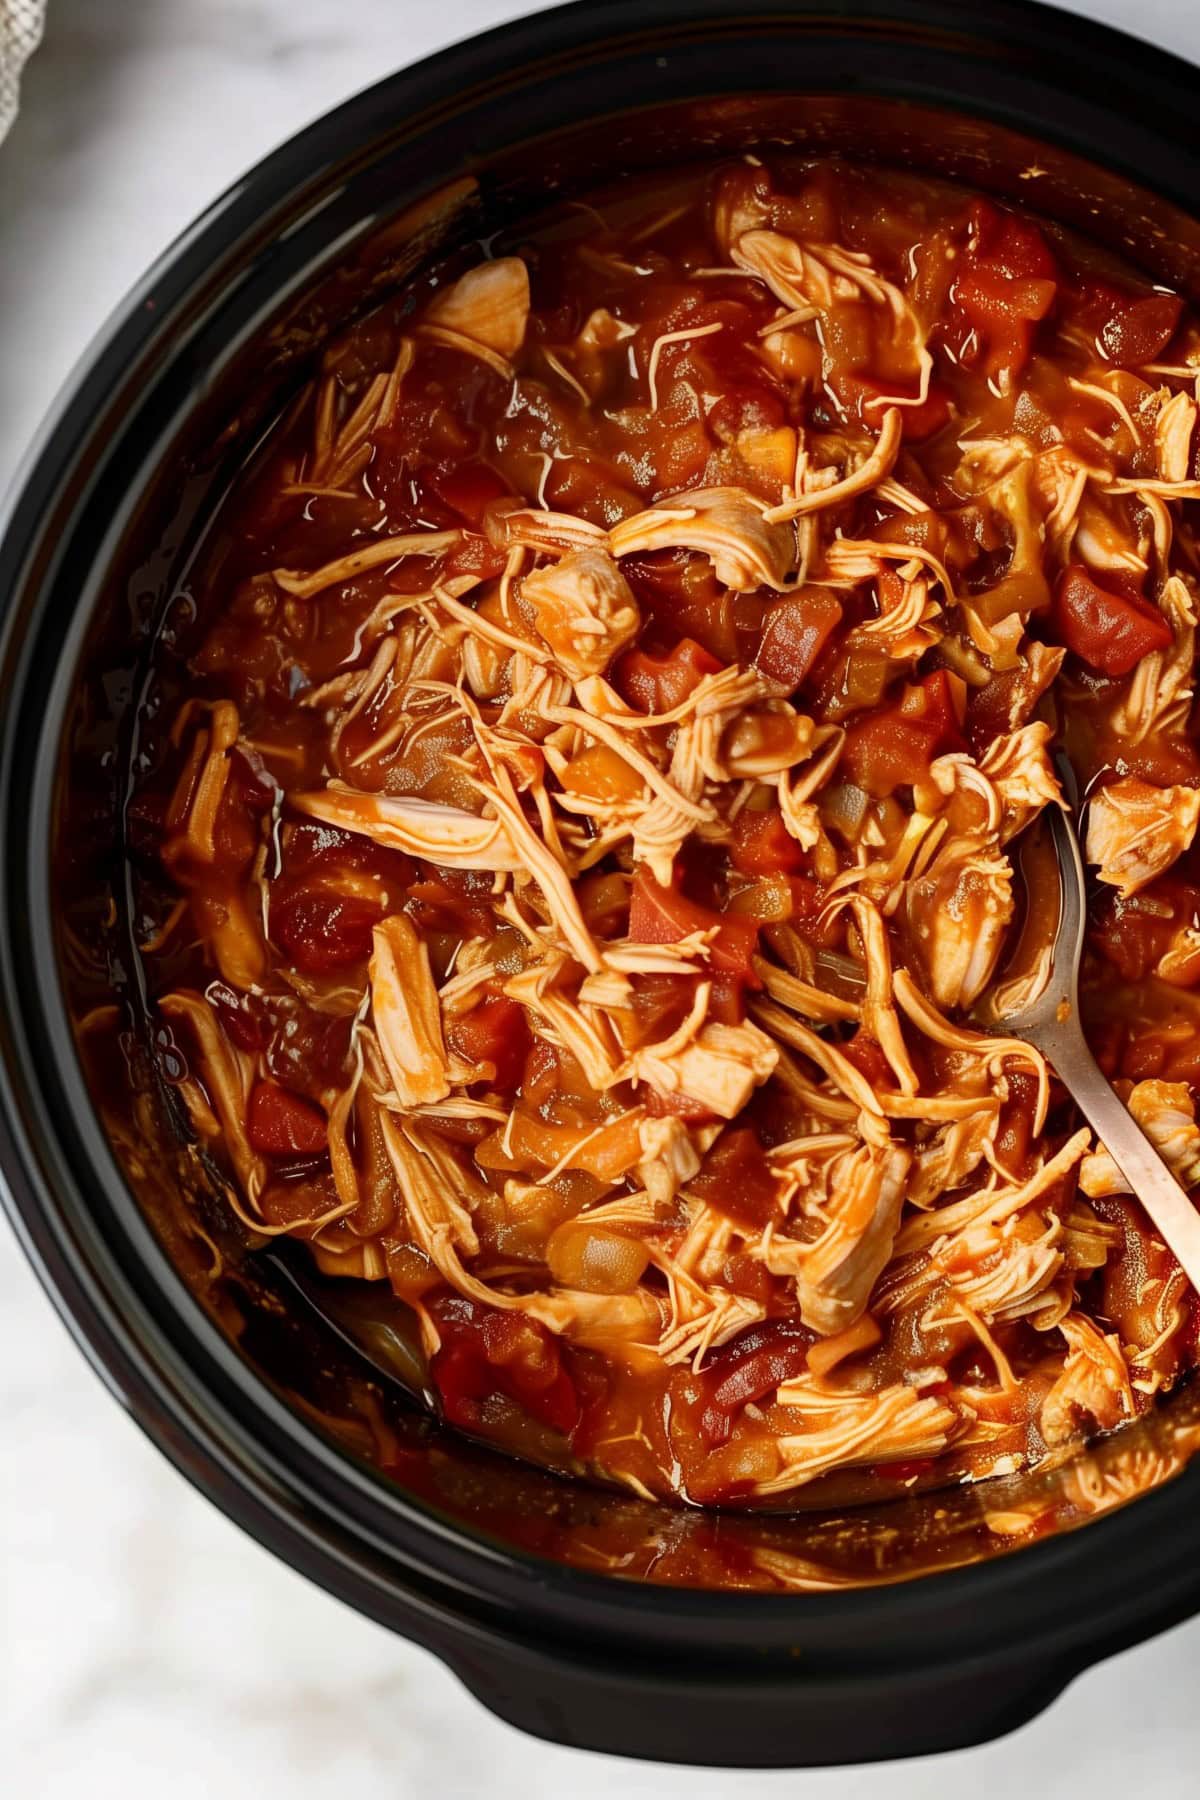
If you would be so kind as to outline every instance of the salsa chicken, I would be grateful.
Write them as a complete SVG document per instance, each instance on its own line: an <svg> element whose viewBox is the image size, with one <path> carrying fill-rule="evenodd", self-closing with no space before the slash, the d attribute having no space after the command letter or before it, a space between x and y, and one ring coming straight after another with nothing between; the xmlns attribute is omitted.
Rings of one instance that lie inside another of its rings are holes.
<svg viewBox="0 0 1200 1800"><path fill-rule="evenodd" d="M126 825L159 1058L209 1170L252 1244L290 1235L329 1281L373 1284L381 1315L407 1322L444 1418L533 1459L697 1504L792 1504L813 1482L871 1494L1024 1469L1140 1414L1197 1360L1194 1296L1110 1158L1080 1122L1039 1052L986 1022L1025 904L1020 858L1043 810L1064 804L1055 757L1067 756L1089 801L1084 847L1095 885L1082 993L1088 1035L1104 1068L1186 1188L1200 1185L1200 763L1193 721L1200 334L1182 304L1075 239L986 197L896 173L783 155L702 168L576 202L444 262L347 330L241 478L163 635Z"/></svg>

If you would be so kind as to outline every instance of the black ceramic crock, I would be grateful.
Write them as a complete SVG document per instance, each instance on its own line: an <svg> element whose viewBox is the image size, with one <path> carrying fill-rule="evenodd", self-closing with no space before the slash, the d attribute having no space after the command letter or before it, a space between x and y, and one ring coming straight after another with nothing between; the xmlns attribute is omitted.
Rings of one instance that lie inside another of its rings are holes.
<svg viewBox="0 0 1200 1800"><path fill-rule="evenodd" d="M659 1585L577 1566L593 1503L546 1475L529 1475L509 1514L537 1512L543 1528L533 1548L491 1499L517 1478L497 1460L418 1430L406 1463L453 1471L459 1490L386 1479L352 1454L192 1297L132 1194L80 1075L50 865L68 737L76 762L110 775L136 688L139 647L179 580L204 510L331 328L396 283L435 242L469 222L473 233L549 193L768 138L880 157L965 178L1095 232L1156 275L1200 291L1200 232L1187 211L1200 186L1196 70L1140 43L1048 8L983 0L805 0L745 7L716 0L614 0L552 11L484 35L389 78L306 130L257 167L169 250L87 354L40 439L11 503L0 553L0 1155L12 1222L41 1279L103 1379L183 1473L266 1546L349 1603L438 1653L497 1714L555 1741L647 1757L742 1766L862 1761L973 1744L1028 1719L1085 1665L1200 1608L1200 1465L1078 1529L939 1573L936 1542L919 1577L841 1591L754 1593ZM80 693L102 637L110 649L100 679L108 720L81 719ZM670 1531L669 1509L646 1508L650 1530Z"/></svg>

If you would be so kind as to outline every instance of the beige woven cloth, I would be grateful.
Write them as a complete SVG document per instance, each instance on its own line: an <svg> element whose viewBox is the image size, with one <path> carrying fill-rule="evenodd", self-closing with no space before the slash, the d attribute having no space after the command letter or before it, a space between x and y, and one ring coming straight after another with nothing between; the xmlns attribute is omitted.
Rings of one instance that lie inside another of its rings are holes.
<svg viewBox="0 0 1200 1800"><path fill-rule="evenodd" d="M45 0L0 0L0 140L4 137L16 115L21 73L28 59L40 42L44 20Z"/></svg>

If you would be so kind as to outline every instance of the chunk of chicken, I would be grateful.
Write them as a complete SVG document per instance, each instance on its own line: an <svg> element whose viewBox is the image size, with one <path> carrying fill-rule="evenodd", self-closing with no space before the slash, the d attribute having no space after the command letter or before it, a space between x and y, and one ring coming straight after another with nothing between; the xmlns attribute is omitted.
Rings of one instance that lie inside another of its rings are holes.
<svg viewBox="0 0 1200 1800"><path fill-rule="evenodd" d="M1012 868L994 840L964 835L950 839L936 854L926 873L907 883L905 905L909 927L927 972L929 988L937 1005L943 1008L969 1007L990 982L1013 911Z"/></svg>
<svg viewBox="0 0 1200 1800"><path fill-rule="evenodd" d="M398 912L374 927L369 979L375 1028L394 1092L404 1108L440 1101L450 1092L450 1070L444 1042L438 996L432 974L427 946L407 916Z"/></svg>
<svg viewBox="0 0 1200 1800"><path fill-rule="evenodd" d="M575 374L593 398L601 392L608 378L613 361L613 355L628 339L637 335L638 325L617 319L607 308L598 308L591 312L570 348L570 360Z"/></svg>
<svg viewBox="0 0 1200 1800"><path fill-rule="evenodd" d="M530 306L530 287L527 267L519 257L506 257L471 268L450 287L433 298L418 330L436 337L449 337L461 348L505 369L524 342Z"/></svg>
<svg viewBox="0 0 1200 1800"><path fill-rule="evenodd" d="M1155 444L1159 478L1165 482L1180 483L1187 481L1191 472L1191 451L1197 416L1196 402L1185 392L1176 392L1159 411L1155 427Z"/></svg>
<svg viewBox="0 0 1200 1800"><path fill-rule="evenodd" d="M192 754L202 758L198 778L190 760L168 807L167 820L171 832L164 847L164 858L172 868L190 862L206 865L216 861L215 825L231 771L230 753L239 739L240 723L237 707L231 701L223 700L212 705L209 725L198 732ZM190 704L179 717L185 722L191 710Z"/></svg>
<svg viewBox="0 0 1200 1800"><path fill-rule="evenodd" d="M249 1143L245 1122L249 1097L254 1078L254 1059L229 1041L208 999L193 990L177 990L162 995L157 1005L169 1019L184 1019L194 1032L205 1087L237 1177L252 1207L256 1207L266 1180L266 1164Z"/></svg>
<svg viewBox="0 0 1200 1800"><path fill-rule="evenodd" d="M688 491L619 522L608 534L613 556L673 548L684 548L710 557L717 579L734 590L751 590L763 586L782 591L795 559L795 533L790 523L769 524L764 518L762 505L741 488L718 487Z"/></svg>
<svg viewBox="0 0 1200 1800"><path fill-rule="evenodd" d="M645 1117L639 1122L638 1131L642 1159L638 1166L638 1177L653 1200L664 1204L673 1200L678 1191L698 1173L702 1160L682 1120L674 1117L657 1118Z"/></svg>
<svg viewBox="0 0 1200 1800"><path fill-rule="evenodd" d="M1195 1120L1195 1104L1188 1085L1152 1079L1136 1083L1127 1101L1130 1112L1187 1190L1200 1184L1200 1129ZM1102 1146L1085 1156L1080 1167L1080 1189L1091 1198L1133 1191L1106 1149Z"/></svg>
<svg viewBox="0 0 1200 1800"><path fill-rule="evenodd" d="M1100 790L1090 802L1085 852L1089 861L1098 865L1098 880L1117 888L1123 899L1134 895L1165 870L1191 845L1200 816L1200 791L1183 786L1157 787L1132 775L1119 780Z"/></svg>
<svg viewBox="0 0 1200 1800"><path fill-rule="evenodd" d="M642 1286L629 1293L611 1294L569 1289L530 1295L521 1302L524 1312L554 1332L576 1343L619 1357L632 1346L654 1346L662 1325L662 1309L659 1300Z"/></svg>
<svg viewBox="0 0 1200 1800"><path fill-rule="evenodd" d="M1033 1208L999 1221L981 1221L935 1245L930 1255L933 1266L948 1278L951 1288L975 1312L989 1321L1008 1321L1045 1311L1047 1291L1063 1267L1062 1225L1056 1216L1044 1217ZM1058 1308L1052 1300L1051 1312Z"/></svg>
<svg viewBox="0 0 1200 1800"><path fill-rule="evenodd" d="M1196 600L1192 582L1179 575L1171 575L1163 582L1157 605L1173 629L1172 645L1146 655L1131 674L1124 697L1112 708L1110 725L1117 736L1138 745L1154 735L1184 729L1192 700L1195 669Z"/></svg>
<svg viewBox="0 0 1200 1800"><path fill-rule="evenodd" d="M418 798L361 792L332 781L325 789L292 795L292 803L299 811L346 831L368 837L386 848L397 849L446 867L504 872L521 869L525 863L500 818L486 817Z"/></svg>
<svg viewBox="0 0 1200 1800"><path fill-rule="evenodd" d="M1115 1334L1102 1335L1093 1323L1079 1315L1070 1315L1058 1325L1069 1346L1065 1367L1043 1402L1039 1422L1042 1435L1048 1445L1057 1446L1086 1431L1111 1429L1134 1412L1134 1404L1129 1372Z"/></svg>
<svg viewBox="0 0 1200 1800"><path fill-rule="evenodd" d="M862 1146L835 1159L828 1168L828 1196L820 1208L826 1222L819 1236L807 1244L777 1235L768 1241L763 1255L766 1266L773 1273L793 1276L801 1318L812 1329L827 1337L852 1325L865 1311L874 1283L890 1258L904 1200L905 1181L911 1162L910 1152L898 1143Z"/></svg>
<svg viewBox="0 0 1200 1800"><path fill-rule="evenodd" d="M1048 748L1051 731L1047 723L1036 721L995 739L980 762L979 769L991 783L1000 801L1001 815L999 834L1001 844L1006 843L1026 827L1045 805L1062 805L1061 790L1049 759Z"/></svg>
<svg viewBox="0 0 1200 1800"><path fill-rule="evenodd" d="M635 1051L628 1067L631 1080L644 1082L666 1100L680 1095L689 1098L703 1110L725 1119L733 1118L746 1104L755 1087L770 1077L779 1059L778 1046L752 1023L733 1026L714 1022L703 1026L690 1041L678 1049L652 1044Z"/></svg>
<svg viewBox="0 0 1200 1800"><path fill-rule="evenodd" d="M777 1391L777 1402L789 1410L788 1426L776 1442L782 1464L777 1474L756 1484L758 1494L782 1493L807 1483L832 1468L924 1459L940 1454L963 1430L971 1417L943 1400L898 1383L871 1394L835 1389L808 1374L783 1383Z"/></svg>
<svg viewBox="0 0 1200 1800"><path fill-rule="evenodd" d="M964 1118L952 1120L940 1126L916 1153L907 1186L907 1200L914 1206L924 1209L931 1207L943 1194L962 1187L983 1161L986 1142L995 1131L997 1113L991 1109L983 1109Z"/></svg>
<svg viewBox="0 0 1200 1800"><path fill-rule="evenodd" d="M583 548L569 553L558 562L535 570L522 580L519 596L533 611L536 628L564 672L574 681L602 673L617 654L635 638L641 620L631 589L613 559L601 549Z"/></svg>
<svg viewBox="0 0 1200 1800"><path fill-rule="evenodd" d="M817 311L828 311L839 301L856 301L862 298L863 289L851 262L839 269L815 247L802 244L780 232L762 229L753 229L743 233L731 246L731 255L737 266L759 276L781 303L795 312L809 305Z"/></svg>

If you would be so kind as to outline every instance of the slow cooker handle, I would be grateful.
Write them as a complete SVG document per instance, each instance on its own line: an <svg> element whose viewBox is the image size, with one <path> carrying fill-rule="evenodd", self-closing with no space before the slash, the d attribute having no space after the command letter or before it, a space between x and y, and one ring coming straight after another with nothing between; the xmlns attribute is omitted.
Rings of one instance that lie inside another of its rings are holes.
<svg viewBox="0 0 1200 1800"><path fill-rule="evenodd" d="M784 1672L776 1664L736 1676L714 1676L694 1666L640 1662L636 1656L608 1661L509 1644L498 1661L454 1649L443 1653L451 1668L488 1710L524 1731L562 1745L669 1763L733 1767L803 1767L871 1762L977 1746L1022 1725L1047 1707L1079 1670L1060 1661L1030 1662L1000 1670L987 1666L986 1655L968 1669L881 1670L873 1682L857 1670L840 1679L807 1667L803 1654Z"/></svg>

